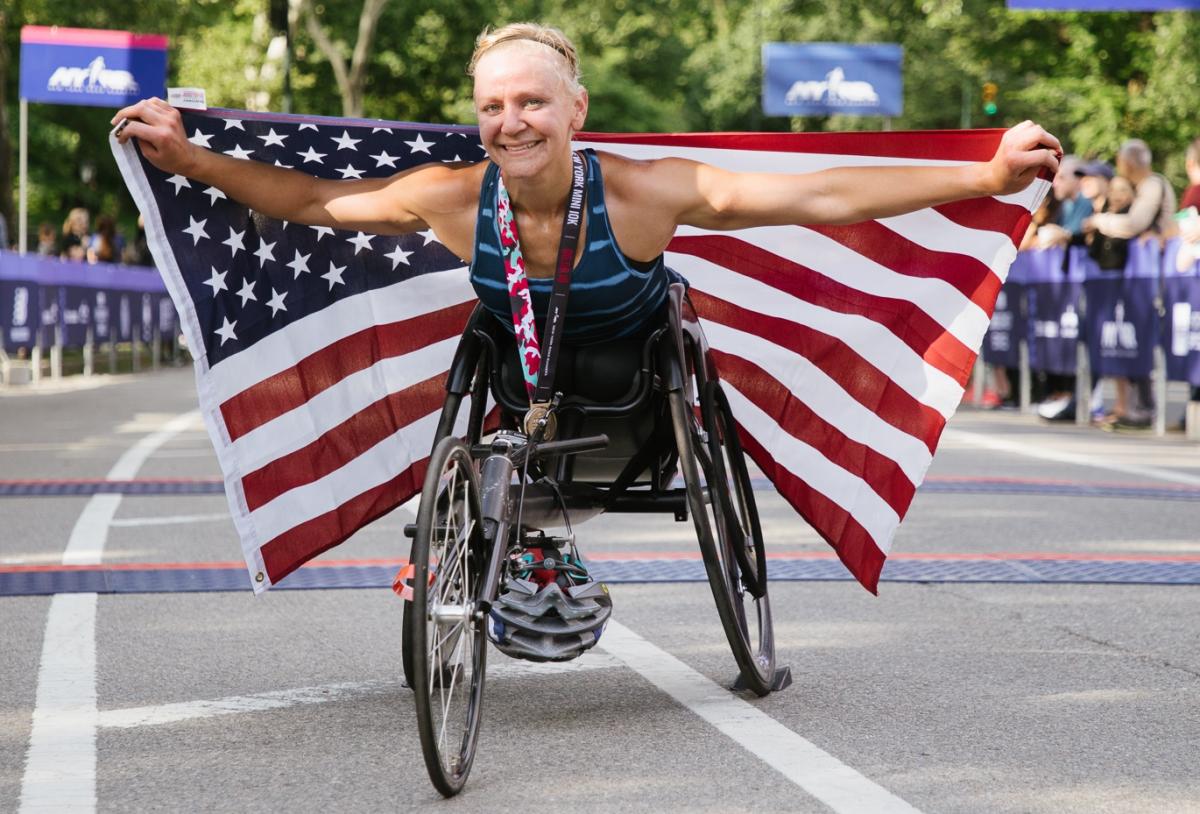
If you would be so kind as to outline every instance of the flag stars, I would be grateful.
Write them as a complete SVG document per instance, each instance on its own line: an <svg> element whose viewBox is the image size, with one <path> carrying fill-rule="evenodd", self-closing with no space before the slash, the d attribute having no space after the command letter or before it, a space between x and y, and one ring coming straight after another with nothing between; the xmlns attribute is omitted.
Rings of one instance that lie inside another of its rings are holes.
<svg viewBox="0 0 1200 814"><path fill-rule="evenodd" d="M426 142L419 132L415 141L405 141L404 143L409 146L413 154L420 152L431 155L430 148L435 142Z"/></svg>
<svg viewBox="0 0 1200 814"><path fill-rule="evenodd" d="M302 131L308 129L318 133L318 129L316 125L311 123L304 123L299 125L298 130Z"/></svg>
<svg viewBox="0 0 1200 814"><path fill-rule="evenodd" d="M371 237L359 231L356 236L348 239L346 241L354 244L355 248L354 254L356 255L363 249L372 250Z"/></svg>
<svg viewBox="0 0 1200 814"><path fill-rule="evenodd" d="M431 243L441 243L436 236L433 229L422 231L417 233L424 238L423 246L427 246Z"/></svg>
<svg viewBox="0 0 1200 814"><path fill-rule="evenodd" d="M175 187L175 195L177 196L182 188L191 188L191 184L187 178L181 175L176 174L171 176L167 180L167 182Z"/></svg>
<svg viewBox="0 0 1200 814"><path fill-rule="evenodd" d="M224 151L224 154L229 155L235 158L245 160L249 158L252 152L245 149L239 145L235 145L234 150Z"/></svg>
<svg viewBox="0 0 1200 814"><path fill-rule="evenodd" d="M294 275L294 279L298 279L301 273L311 273L308 264L308 260L311 256L311 254L301 255L299 251L295 249L295 256L293 260L286 264L288 267L293 269Z"/></svg>
<svg viewBox="0 0 1200 814"><path fill-rule="evenodd" d="M322 159L328 154L318 153L311 146L305 151L297 154L306 163L314 162L319 164L323 164Z"/></svg>
<svg viewBox="0 0 1200 814"><path fill-rule="evenodd" d="M248 301L258 301L254 291L254 282L246 278L236 295L241 298L241 305L243 309Z"/></svg>
<svg viewBox="0 0 1200 814"><path fill-rule="evenodd" d="M285 139L289 136L277 134L272 127L266 136L258 136L259 139L264 141L264 147L274 145L283 147Z"/></svg>
<svg viewBox="0 0 1200 814"><path fill-rule="evenodd" d="M394 248L392 252L383 255L392 260L392 269L395 270L401 262L407 265L411 265L408 259L414 252L404 251L398 243Z"/></svg>
<svg viewBox="0 0 1200 814"><path fill-rule="evenodd" d="M224 123L225 125L225 130L227 130L235 128L243 131L244 133L244 128L241 120L233 119L226 119Z"/></svg>
<svg viewBox="0 0 1200 814"><path fill-rule="evenodd" d="M284 302L286 295L286 291L282 292L276 290L272 288L272 296L266 304L272 311L272 317L276 316L279 311L288 311Z"/></svg>
<svg viewBox="0 0 1200 814"><path fill-rule="evenodd" d="M392 133L392 128L387 127L378 126L380 127L373 127L371 133L374 134L380 132Z"/></svg>
<svg viewBox="0 0 1200 814"><path fill-rule="evenodd" d="M377 155L371 155L370 157L376 160L376 168L384 166L395 168L396 166L395 162L400 158L391 156L385 150Z"/></svg>
<svg viewBox="0 0 1200 814"><path fill-rule="evenodd" d="M204 134L197 127L194 133L188 140L189 142L208 149L211 149L210 141L214 136L211 134Z"/></svg>
<svg viewBox="0 0 1200 814"><path fill-rule="evenodd" d="M348 149L357 151L357 147L355 145L361 141L361 139L354 139L350 137L347 130L344 130L341 137L331 139L338 145L337 149L340 150Z"/></svg>
<svg viewBox="0 0 1200 814"><path fill-rule="evenodd" d="M210 186L203 192L210 197L210 206L214 206L218 199L227 199L227 196L219 189L214 186Z"/></svg>
<svg viewBox="0 0 1200 814"><path fill-rule="evenodd" d="M223 317L223 323L221 327L215 330L216 334L221 337L221 347L230 339L236 340L237 338L234 329L237 323L236 320L231 322L227 317Z"/></svg>
<svg viewBox="0 0 1200 814"><path fill-rule="evenodd" d="M340 284L345 285L342 275L347 266L338 267L331 261L329 271L325 274L321 275L322 279L326 279L329 283L329 289L332 290L335 284Z"/></svg>
<svg viewBox="0 0 1200 814"><path fill-rule="evenodd" d="M310 228L314 229L317 233L317 238L318 244L324 236L332 236L334 232L332 228L325 226L311 226Z"/></svg>
<svg viewBox="0 0 1200 814"><path fill-rule="evenodd" d="M236 257L237 252L245 249L244 241L245 231L236 231L230 226L230 236L222 244L230 247L231 251L231 257Z"/></svg>
<svg viewBox="0 0 1200 814"><path fill-rule="evenodd" d="M207 219L197 221L189 215L189 227L183 231L193 237L194 246L198 243L201 238L209 238L204 228Z"/></svg>
<svg viewBox="0 0 1200 814"><path fill-rule="evenodd" d="M221 291L229 289L225 281L228 272L218 272L215 267L211 267L211 277L203 283L210 286L214 297Z"/></svg>
<svg viewBox="0 0 1200 814"><path fill-rule="evenodd" d="M342 179L352 178L361 179L364 171L354 168L352 164L348 164L345 168L340 168L336 170L341 173Z"/></svg>
<svg viewBox="0 0 1200 814"><path fill-rule="evenodd" d="M260 244L254 255L259 259L260 267L264 265L267 261L275 262L273 251L276 242L267 243L266 241L260 240Z"/></svg>

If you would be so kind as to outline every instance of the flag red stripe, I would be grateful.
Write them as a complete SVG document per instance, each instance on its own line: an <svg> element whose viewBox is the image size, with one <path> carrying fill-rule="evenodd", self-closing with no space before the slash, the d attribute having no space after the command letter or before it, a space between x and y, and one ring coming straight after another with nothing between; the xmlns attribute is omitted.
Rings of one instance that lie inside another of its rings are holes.
<svg viewBox="0 0 1200 814"><path fill-rule="evenodd" d="M933 452L946 421L940 413L919 401L839 339L804 326L751 311L693 288L688 295L702 318L748 332L752 332L785 349L806 358L832 378L853 398L891 425L919 439Z"/></svg>
<svg viewBox="0 0 1200 814"><path fill-rule="evenodd" d="M943 280L970 299L986 313L991 314L1001 283L998 277L980 261L967 255L930 250L894 232L875 220L852 225L807 227L833 240L859 254L898 273L914 277Z"/></svg>
<svg viewBox="0 0 1200 814"><path fill-rule="evenodd" d="M915 486L894 460L845 435L842 431L819 416L762 368L743 358L713 349L713 354L722 378L746 397L790 435L819 451L834 464L861 478L900 516L904 515L914 496Z"/></svg>
<svg viewBox="0 0 1200 814"><path fill-rule="evenodd" d="M254 511L289 490L317 480L337 470L405 426L439 409L445 397L445 374L439 374L376 401L303 447L276 459L245 476L242 482L248 510Z"/></svg>
<svg viewBox="0 0 1200 814"><path fill-rule="evenodd" d="M707 235L700 236L674 237L669 246L669 250L699 257L757 280L794 297L837 312L865 317L885 326L928 364L947 374L964 387L976 355L941 325L907 300L872 295L833 280L804 266L730 236Z"/></svg>
<svg viewBox="0 0 1200 814"><path fill-rule="evenodd" d="M862 585L873 593L878 593L878 581L886 557L863 527L850 514L777 463L749 433L739 425L739 436L746 452L774 484L779 492L792 507L797 510L832 547L841 561Z"/></svg>
<svg viewBox="0 0 1200 814"><path fill-rule="evenodd" d="M259 426L304 404L315 395L336 384L347 376L371 366L382 359L400 356L461 334L476 303L470 301L408 319L364 329L334 342L286 369L251 386L224 402L220 409L231 439L236 440Z"/></svg>
<svg viewBox="0 0 1200 814"><path fill-rule="evenodd" d="M274 585L304 563L323 552L345 541L364 525L380 517L414 496L420 491L429 459L425 457L386 482L357 495L332 510L298 525L279 535L262 545L260 551L268 577Z"/></svg>
<svg viewBox="0 0 1200 814"><path fill-rule="evenodd" d="M1015 247L1020 245L1031 216L1026 208L1018 204L1005 203L994 198L977 198L943 204L933 208L952 221L964 227L988 231L1002 231L1007 234Z"/></svg>
<svg viewBox="0 0 1200 814"><path fill-rule="evenodd" d="M992 158L1004 132L1000 129L965 130L893 131L882 137L878 133L862 132L820 133L788 133L776 132L740 133L628 134L598 133L578 133L575 138L579 141L618 144L633 144L757 151L853 155L892 158L925 159L951 161L985 161Z"/></svg>

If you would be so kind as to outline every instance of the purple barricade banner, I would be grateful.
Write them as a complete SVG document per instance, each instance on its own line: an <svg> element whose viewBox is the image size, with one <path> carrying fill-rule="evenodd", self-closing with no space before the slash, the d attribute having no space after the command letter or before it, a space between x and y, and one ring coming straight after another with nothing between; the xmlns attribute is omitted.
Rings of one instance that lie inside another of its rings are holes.
<svg viewBox="0 0 1200 814"><path fill-rule="evenodd" d="M152 268L61 261L57 259L0 251L0 343L7 352L40 344L44 347L54 343L56 328L60 330L60 341L65 346L79 347L87 342L89 329L95 342L109 342L111 331L119 326L118 340L151 341L157 328L164 333L174 332L177 319L159 272Z"/></svg>
<svg viewBox="0 0 1200 814"><path fill-rule="evenodd" d="M1188 382L1195 386L1200 386L1200 263L1194 262L1176 264L1182 243L1178 240L1172 240L1166 245L1163 257L1163 296L1165 312L1165 342L1167 374L1169 380Z"/></svg>
<svg viewBox="0 0 1200 814"><path fill-rule="evenodd" d="M1028 258L1025 271L1028 281L1025 286L1026 324L1031 369L1048 373L1070 375L1076 370L1076 344L1080 337L1082 277L1074 262L1066 262L1067 258L1062 247L1022 252ZM1072 250L1072 260L1076 250Z"/></svg>
<svg viewBox="0 0 1200 814"><path fill-rule="evenodd" d="M1083 270L1086 302L1085 335L1087 339L1091 369L1094 376L1119 376L1139 379L1149 376L1153 368L1153 348L1159 337L1159 322L1156 301L1158 297L1162 255L1158 241L1133 241L1129 243L1128 260L1122 273L1102 270L1085 252L1076 252L1072 260Z"/></svg>
<svg viewBox="0 0 1200 814"><path fill-rule="evenodd" d="M1020 252L1012 263L1005 283L997 298L995 307L983 345L983 358L986 363L998 366L1014 368L1019 365L1019 341L1027 336L1028 324L1025 312L1026 286L1029 280L1031 261L1029 252Z"/></svg>

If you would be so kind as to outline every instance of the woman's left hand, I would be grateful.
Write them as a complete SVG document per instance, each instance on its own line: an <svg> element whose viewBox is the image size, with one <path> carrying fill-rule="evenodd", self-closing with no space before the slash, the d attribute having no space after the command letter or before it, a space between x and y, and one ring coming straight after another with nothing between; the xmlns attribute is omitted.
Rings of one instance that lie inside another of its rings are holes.
<svg viewBox="0 0 1200 814"><path fill-rule="evenodd" d="M994 195L1004 195L1019 192L1029 185L1043 168L1057 174L1063 152L1059 140L1035 123L1027 120L1009 129L1004 135L994 156L986 165L987 171Z"/></svg>

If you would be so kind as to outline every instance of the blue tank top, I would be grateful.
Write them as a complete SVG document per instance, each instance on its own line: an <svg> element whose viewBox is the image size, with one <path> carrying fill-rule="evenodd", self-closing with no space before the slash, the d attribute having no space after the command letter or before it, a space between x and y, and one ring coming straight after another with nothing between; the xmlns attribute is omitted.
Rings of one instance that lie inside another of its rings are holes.
<svg viewBox="0 0 1200 814"><path fill-rule="evenodd" d="M665 266L662 255L647 264L628 259L616 244L607 214L599 160L593 150L584 150L587 170L586 201L589 215L586 226L586 246L580 246L582 256L572 273L566 321L563 327L563 339L573 344L587 344L638 334L665 302L668 284L684 279ZM496 218L498 166L493 163L486 169L480 195L470 280L482 305L512 333L510 304ZM530 293L540 337L553 286L553 279L528 277Z"/></svg>

